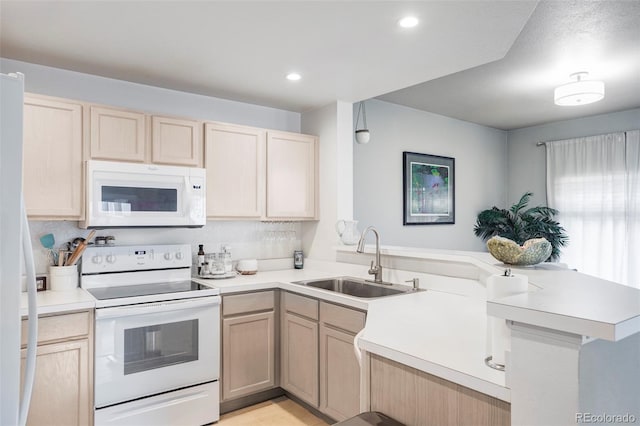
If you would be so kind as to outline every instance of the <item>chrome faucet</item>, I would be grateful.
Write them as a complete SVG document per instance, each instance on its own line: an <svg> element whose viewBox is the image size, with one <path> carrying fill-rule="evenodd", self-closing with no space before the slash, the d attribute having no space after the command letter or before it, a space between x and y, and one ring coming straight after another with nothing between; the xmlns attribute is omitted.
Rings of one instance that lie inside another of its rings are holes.
<svg viewBox="0 0 640 426"><path fill-rule="evenodd" d="M382 268L380 260L380 239L378 231L372 226L368 226L362 234L359 240L356 251L358 253L364 253L365 243L365 238L369 230L375 234L376 242L375 263L374 265L374 261L371 262L371 266L368 272L370 275L374 275L374 283L383 283L382 278Z"/></svg>

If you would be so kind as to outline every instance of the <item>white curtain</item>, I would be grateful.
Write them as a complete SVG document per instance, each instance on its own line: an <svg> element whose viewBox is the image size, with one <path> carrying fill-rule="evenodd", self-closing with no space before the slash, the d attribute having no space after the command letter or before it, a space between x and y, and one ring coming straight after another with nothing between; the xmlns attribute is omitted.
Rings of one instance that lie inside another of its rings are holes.
<svg viewBox="0 0 640 426"><path fill-rule="evenodd" d="M626 237L627 249L626 247L628 275L626 283L640 288L640 130L626 132L627 195L626 218L627 235Z"/></svg>
<svg viewBox="0 0 640 426"><path fill-rule="evenodd" d="M640 131L616 133L546 143L547 161L547 201L549 206L559 210L558 220L565 228L570 239L569 245L562 250L561 261L585 273L640 288L640 174Z"/></svg>

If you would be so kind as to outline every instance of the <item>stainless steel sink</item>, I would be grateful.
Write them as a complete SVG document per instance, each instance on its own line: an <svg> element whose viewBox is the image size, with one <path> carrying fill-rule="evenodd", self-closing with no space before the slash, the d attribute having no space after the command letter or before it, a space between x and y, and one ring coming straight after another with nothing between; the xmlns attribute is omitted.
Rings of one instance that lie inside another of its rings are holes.
<svg viewBox="0 0 640 426"><path fill-rule="evenodd" d="M391 284L379 284L361 279L350 277L337 277L325 279L308 280L293 282L293 284L303 285L307 286L336 292L356 297L365 298L375 298L396 295L413 292L414 289L406 286Z"/></svg>

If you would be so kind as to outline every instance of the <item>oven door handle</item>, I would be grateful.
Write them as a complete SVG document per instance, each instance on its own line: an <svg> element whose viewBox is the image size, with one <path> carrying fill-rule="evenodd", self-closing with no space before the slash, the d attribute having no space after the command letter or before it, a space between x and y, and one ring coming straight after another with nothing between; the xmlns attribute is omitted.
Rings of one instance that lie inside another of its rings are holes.
<svg viewBox="0 0 640 426"><path fill-rule="evenodd" d="M100 308L96 309L96 320L100 319L138 315L162 313L174 311L213 306L220 306L220 296L211 296L197 299L189 299L173 301L167 301L134 305L105 308Z"/></svg>

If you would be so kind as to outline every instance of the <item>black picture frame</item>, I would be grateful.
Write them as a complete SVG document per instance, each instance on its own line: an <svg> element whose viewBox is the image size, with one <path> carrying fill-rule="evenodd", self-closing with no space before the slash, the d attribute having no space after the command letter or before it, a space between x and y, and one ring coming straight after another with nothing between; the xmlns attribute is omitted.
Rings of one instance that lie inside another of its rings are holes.
<svg viewBox="0 0 640 426"><path fill-rule="evenodd" d="M36 289L38 292L47 290L47 277L45 276L36 276Z"/></svg>
<svg viewBox="0 0 640 426"><path fill-rule="evenodd" d="M403 225L424 225L455 224L455 158L404 151L403 156Z"/></svg>

